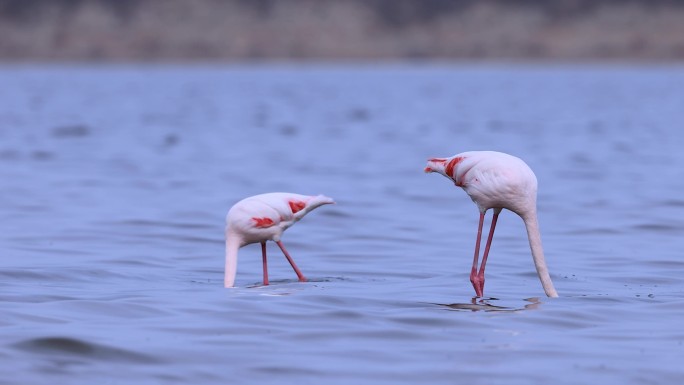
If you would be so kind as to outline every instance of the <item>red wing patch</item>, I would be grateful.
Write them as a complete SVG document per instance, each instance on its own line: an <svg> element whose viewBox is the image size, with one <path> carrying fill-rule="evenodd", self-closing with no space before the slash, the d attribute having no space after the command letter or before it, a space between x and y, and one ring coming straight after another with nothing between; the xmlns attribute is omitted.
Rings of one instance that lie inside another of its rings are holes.
<svg viewBox="0 0 684 385"><path fill-rule="evenodd" d="M288 202L292 212L294 214L302 210L306 207L306 202L293 200L291 200Z"/></svg>
<svg viewBox="0 0 684 385"><path fill-rule="evenodd" d="M260 228L265 228L273 226L275 222L271 219L267 217L260 218L256 217L251 218L255 223L255 227Z"/></svg>
<svg viewBox="0 0 684 385"><path fill-rule="evenodd" d="M464 158L465 157L454 157L454 158L450 160L448 164L446 165L445 170L446 175L453 178L454 176L454 169L457 164L461 162Z"/></svg>

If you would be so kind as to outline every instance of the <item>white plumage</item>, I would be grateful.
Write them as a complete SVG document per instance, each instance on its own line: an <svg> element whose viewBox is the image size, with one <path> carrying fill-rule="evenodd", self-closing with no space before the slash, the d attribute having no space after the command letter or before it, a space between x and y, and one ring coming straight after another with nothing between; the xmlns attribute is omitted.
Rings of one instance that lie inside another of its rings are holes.
<svg viewBox="0 0 684 385"><path fill-rule="evenodd" d="M463 188L480 210L480 217L473 263L470 278L477 296L483 296L484 288L484 272L498 216L502 209L508 209L516 213L523 219L527 232L534 263L545 293L550 297L558 297L557 293L550 278L544 256L538 224L536 203L537 191L537 180L535 175L526 163L519 158L503 153L491 151L472 151L458 154L448 158L431 158L428 162L425 172L437 172L452 180L456 186ZM493 209L494 213L480 268L477 270L482 230L485 214L488 209Z"/></svg>
<svg viewBox="0 0 684 385"><path fill-rule="evenodd" d="M266 241L271 240L276 242L295 271L300 281L307 281L281 242L281 237L284 231L298 221L312 210L322 205L336 203L330 198L322 195L314 196L309 196L291 193L278 192L257 195L246 198L236 203L229 211L226 218L225 236L226 240L226 251L224 287L233 287L236 274L238 249L252 243L261 243L262 247L263 271L263 284L268 286L268 278L266 248Z"/></svg>

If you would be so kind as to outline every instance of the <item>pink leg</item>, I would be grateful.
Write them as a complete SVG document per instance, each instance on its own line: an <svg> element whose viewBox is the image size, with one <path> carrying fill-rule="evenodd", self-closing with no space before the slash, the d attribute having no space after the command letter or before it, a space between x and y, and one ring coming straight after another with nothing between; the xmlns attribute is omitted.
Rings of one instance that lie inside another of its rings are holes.
<svg viewBox="0 0 684 385"><path fill-rule="evenodd" d="M477 273L477 269L479 256L479 252L481 240L482 230L485 214L481 212L480 216L475 249L472 270L471 268L470 280L476 292L476 296L481 297L483 293L482 292L482 286L479 282L480 278Z"/></svg>
<svg viewBox="0 0 684 385"><path fill-rule="evenodd" d="M480 292L482 296L484 291L485 277L484 278L486 264L492 241L495 228L499 214L501 211L501 209L494 209L494 213L490 227L490 230L486 244L480 268L478 274L478 281L480 284Z"/></svg>
<svg viewBox="0 0 684 385"><path fill-rule="evenodd" d="M265 242L261 242L262 253L263 269L263 285L269 285L268 274L267 263L266 244Z"/></svg>
<svg viewBox="0 0 684 385"><path fill-rule="evenodd" d="M285 248L281 241L276 242L292 267L297 275L300 282L306 282L307 280L298 268L289 254Z"/></svg>

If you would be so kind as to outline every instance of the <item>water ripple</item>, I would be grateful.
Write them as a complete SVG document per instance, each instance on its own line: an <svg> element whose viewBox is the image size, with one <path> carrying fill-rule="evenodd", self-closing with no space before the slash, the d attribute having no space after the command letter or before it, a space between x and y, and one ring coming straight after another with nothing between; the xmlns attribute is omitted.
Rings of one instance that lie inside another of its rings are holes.
<svg viewBox="0 0 684 385"><path fill-rule="evenodd" d="M71 337L57 336L42 337L27 339L13 344L14 348L36 354L53 357L55 359L64 359L65 357L78 358L83 362L104 360L107 361L122 362L134 364L142 364L159 363L158 359L142 354L124 349L98 344Z"/></svg>

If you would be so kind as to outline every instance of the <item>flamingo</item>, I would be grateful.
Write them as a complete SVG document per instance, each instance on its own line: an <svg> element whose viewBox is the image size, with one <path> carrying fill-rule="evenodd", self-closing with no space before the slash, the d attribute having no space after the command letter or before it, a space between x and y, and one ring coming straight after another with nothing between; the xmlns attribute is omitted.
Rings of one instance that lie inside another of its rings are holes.
<svg viewBox="0 0 684 385"><path fill-rule="evenodd" d="M284 231L298 221L313 209L325 204L334 204L333 199L322 195L314 196L309 196L291 193L278 192L257 195L246 198L233 205L227 214L225 231L226 247L224 281L224 287L233 287L236 274L238 251L243 246L257 242L261 243L263 267L263 285L269 285L267 266L266 241L272 240L278 245L297 275L300 282L305 282L306 278L299 269L280 240Z"/></svg>
<svg viewBox="0 0 684 385"><path fill-rule="evenodd" d="M526 227L530 247L534 263L543 288L548 297L558 297L550 277L544 256L538 222L536 205L537 189L537 180L535 174L523 160L508 154L491 151L469 151L446 158L433 158L428 160L427 167L423 170L427 173L437 172L452 180L456 186L463 188L477 206L480 212L478 231L470 280L478 297L483 297L485 278L485 267L498 217L503 208L514 212L521 217ZM493 208L493 216L479 271L477 269L483 224L486 211Z"/></svg>

